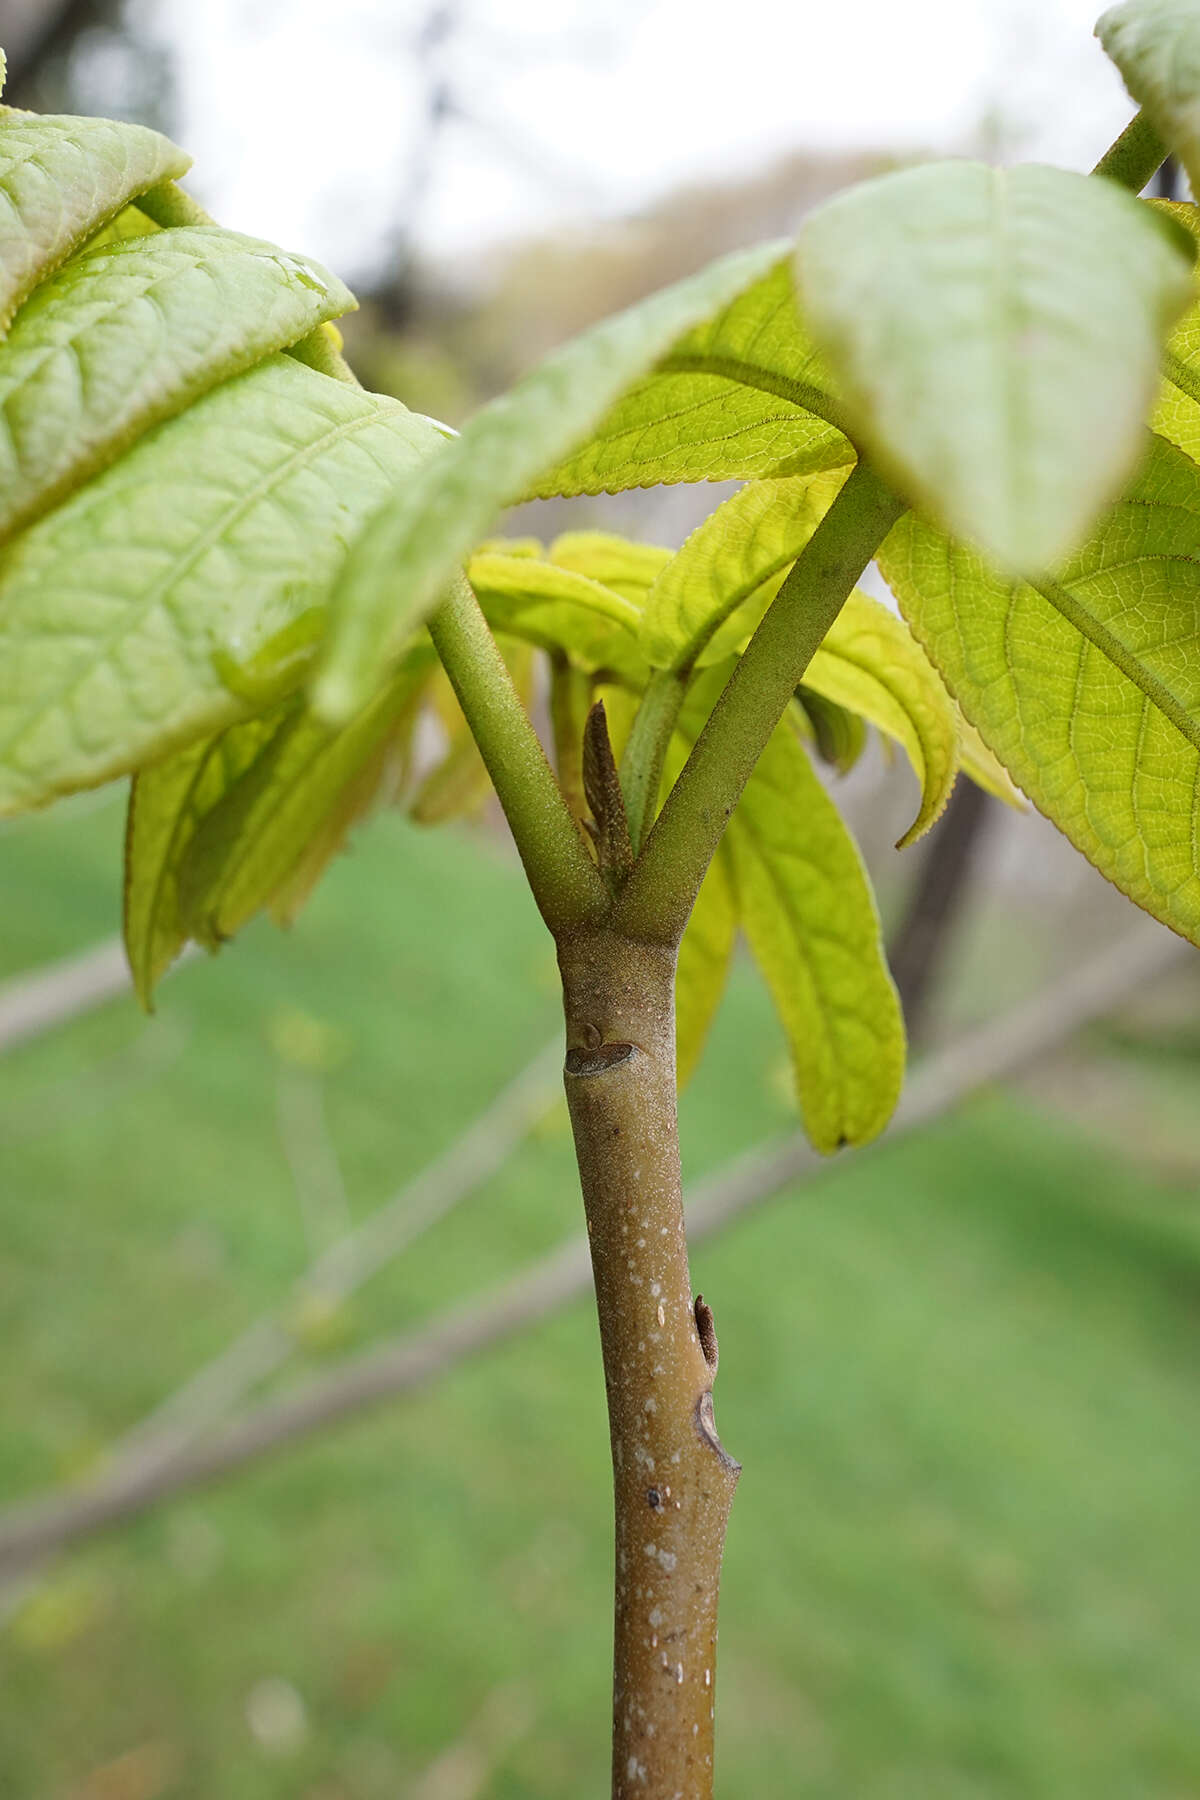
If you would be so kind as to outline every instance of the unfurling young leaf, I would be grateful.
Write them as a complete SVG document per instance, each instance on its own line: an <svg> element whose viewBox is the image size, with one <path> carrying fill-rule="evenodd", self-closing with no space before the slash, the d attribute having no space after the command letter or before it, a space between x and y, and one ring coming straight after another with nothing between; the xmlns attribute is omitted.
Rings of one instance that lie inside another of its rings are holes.
<svg viewBox="0 0 1200 1800"><path fill-rule="evenodd" d="M796 700L811 731L814 748L821 760L841 774L847 774L855 767L866 747L867 739L866 722L860 714L837 703L817 691L802 684L796 691Z"/></svg>
<svg viewBox="0 0 1200 1800"><path fill-rule="evenodd" d="M374 801L382 779L384 754L396 747L433 666L432 649L417 647L406 660L389 689L342 731L332 731L312 718L299 695L139 773L132 786L126 841L124 935L138 996L148 1008L155 986L190 938L214 949L265 906L289 921L354 822Z"/></svg>
<svg viewBox="0 0 1200 1800"><path fill-rule="evenodd" d="M180 870L202 820L215 808L300 703L293 700L265 714L232 727L216 737L194 743L184 751L140 773L132 784L126 832L123 925L125 946L136 992L144 1008L151 1008L155 987L192 936L179 891Z"/></svg>
<svg viewBox="0 0 1200 1800"><path fill-rule="evenodd" d="M857 591L850 596L805 673L805 687L860 715L903 747L923 788L919 815L898 842L900 849L919 839L938 818L950 796L959 762L959 732L953 706L939 676L905 625L878 602Z"/></svg>
<svg viewBox="0 0 1200 1800"><path fill-rule="evenodd" d="M1194 942L1200 942L1200 875L1194 797L1200 785L1200 624L1195 577L1200 554L1200 479L1195 465L1175 448L1154 437L1150 454L1132 487L1055 579L1032 584L1004 578L972 550L909 515L893 529L878 559L906 617L973 725L1025 793L1112 882L1145 909Z"/></svg>
<svg viewBox="0 0 1200 1800"><path fill-rule="evenodd" d="M1083 537L1132 473L1143 446L1143 427L1157 388L1160 345L1167 329L1191 299L1191 240L1113 183L1034 165L1002 170L965 162L927 165L861 185L819 210L800 232L797 260L804 313L827 354L854 421L855 435L908 497L953 533L979 544L1009 569L1036 574L1058 563Z"/></svg>
<svg viewBox="0 0 1200 1800"><path fill-rule="evenodd" d="M746 788L726 832L740 923L770 990L789 1040L803 1122L814 1147L824 1152L869 1140L885 1127L899 1096L904 1066L904 1033L898 1000L883 958L877 911L858 851L787 720L776 731Z"/></svg>

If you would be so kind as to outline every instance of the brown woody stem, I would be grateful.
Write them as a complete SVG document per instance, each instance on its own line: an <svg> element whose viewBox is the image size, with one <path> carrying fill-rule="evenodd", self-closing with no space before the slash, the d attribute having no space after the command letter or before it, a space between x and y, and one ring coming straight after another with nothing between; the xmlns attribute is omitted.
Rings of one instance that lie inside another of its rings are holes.
<svg viewBox="0 0 1200 1800"><path fill-rule="evenodd" d="M711 1800L718 1586L727 1519L739 1470L717 1438L711 1405L716 1343L709 1309L693 1302L685 1240L677 1131L674 1038L674 948L630 941L603 929L559 940L567 1034L565 1081L588 1224L608 1400L615 1497L613 1800Z"/></svg>

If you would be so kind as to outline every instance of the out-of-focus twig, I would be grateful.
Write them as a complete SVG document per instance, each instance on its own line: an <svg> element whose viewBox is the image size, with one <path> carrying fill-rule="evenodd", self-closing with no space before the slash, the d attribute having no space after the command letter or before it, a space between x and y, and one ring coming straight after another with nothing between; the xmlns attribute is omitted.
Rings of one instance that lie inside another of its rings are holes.
<svg viewBox="0 0 1200 1800"><path fill-rule="evenodd" d="M964 776L959 778L944 814L931 834L908 898L906 909L888 947L888 959L899 993L909 1042L916 1046L924 1041L930 1005L934 998L947 955L970 892L972 876L994 803L985 791Z"/></svg>
<svg viewBox="0 0 1200 1800"><path fill-rule="evenodd" d="M580 1236L481 1296L453 1306L410 1334L347 1362L340 1370L267 1403L201 1441L187 1443L173 1458L126 1457L74 1493L41 1495L0 1514L0 1575L17 1576L54 1549L142 1512L169 1495L223 1475L384 1399L424 1386L474 1352L496 1345L586 1291L590 1275L586 1241ZM882 1144L888 1144L942 1116L980 1087L1018 1072L1182 960L1190 948L1160 929L1143 925L1006 1015L966 1033L917 1069ZM777 1144L753 1149L693 1189L688 1203L689 1235L696 1241L797 1180L829 1167L797 1132Z"/></svg>
<svg viewBox="0 0 1200 1800"><path fill-rule="evenodd" d="M79 953L10 979L0 986L0 1054L48 1031L74 1017L130 990L130 976L121 940L114 937Z"/></svg>

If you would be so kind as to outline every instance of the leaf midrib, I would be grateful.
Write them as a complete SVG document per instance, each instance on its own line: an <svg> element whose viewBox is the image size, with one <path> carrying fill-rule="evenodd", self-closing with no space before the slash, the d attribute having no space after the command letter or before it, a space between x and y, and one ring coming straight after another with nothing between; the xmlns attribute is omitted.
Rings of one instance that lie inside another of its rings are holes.
<svg viewBox="0 0 1200 1800"><path fill-rule="evenodd" d="M1149 700L1194 748L1200 749L1200 725L1174 696L1164 682L1150 671L1141 660L1068 589L1048 577L1024 583L1043 598Z"/></svg>
<svg viewBox="0 0 1200 1800"><path fill-rule="evenodd" d="M707 374L773 395L822 420L854 443L850 420L838 401L815 385L737 358L700 353L674 353L655 364L653 374L686 373Z"/></svg>

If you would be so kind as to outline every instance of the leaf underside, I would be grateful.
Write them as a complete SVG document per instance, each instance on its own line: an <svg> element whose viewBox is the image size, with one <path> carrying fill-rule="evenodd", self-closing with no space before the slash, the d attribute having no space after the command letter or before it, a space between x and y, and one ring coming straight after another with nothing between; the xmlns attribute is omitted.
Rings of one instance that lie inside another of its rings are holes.
<svg viewBox="0 0 1200 1800"><path fill-rule="evenodd" d="M1191 239L1112 183L1035 165L1006 170L964 162L926 165L862 184L815 213L801 232L796 260L806 314L842 388L858 437L908 498L955 535L977 543L1010 569L1033 574L1055 565L1081 540L1133 472L1157 384L1160 346L1167 329L1191 299Z"/></svg>
<svg viewBox="0 0 1200 1800"><path fill-rule="evenodd" d="M910 515L893 528L878 561L907 618L969 719L1021 789L1118 888L1185 937L1200 943L1200 622L1195 571L1200 560L1200 476L1188 457L1157 437L1132 486L1054 580L1034 585L1005 578L973 551Z"/></svg>

